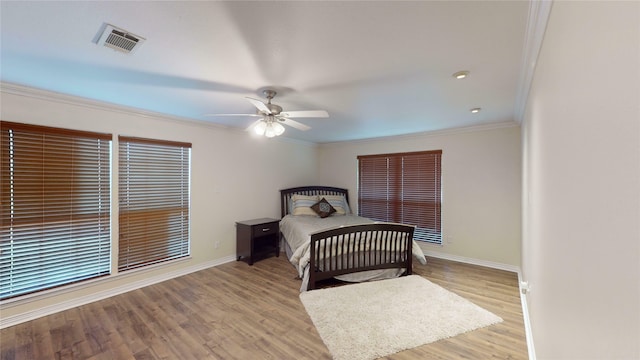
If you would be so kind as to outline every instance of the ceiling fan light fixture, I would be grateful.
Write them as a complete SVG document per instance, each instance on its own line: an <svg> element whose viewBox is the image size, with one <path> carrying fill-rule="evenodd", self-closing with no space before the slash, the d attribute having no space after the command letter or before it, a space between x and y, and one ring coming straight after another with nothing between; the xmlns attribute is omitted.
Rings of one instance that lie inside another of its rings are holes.
<svg viewBox="0 0 640 360"><path fill-rule="evenodd" d="M261 121L254 127L254 131L256 134L261 136L264 135L267 127L267 123L263 121Z"/></svg>
<svg viewBox="0 0 640 360"><path fill-rule="evenodd" d="M469 71L465 71L467 70L463 71L459 71L451 75L454 77L454 78L460 80L460 79L464 79L469 75Z"/></svg>
<svg viewBox="0 0 640 360"><path fill-rule="evenodd" d="M254 128L255 133L260 136L264 136L270 138L284 134L285 128L281 124L276 121L271 120L263 120L257 124Z"/></svg>
<svg viewBox="0 0 640 360"><path fill-rule="evenodd" d="M280 136L281 135L285 132L285 128L280 123L276 122L271 124L273 125L276 135L276 136Z"/></svg>
<svg viewBox="0 0 640 360"><path fill-rule="evenodd" d="M283 126L277 122L270 122L266 124L266 125L264 133L264 136L271 138L283 134L285 130Z"/></svg>

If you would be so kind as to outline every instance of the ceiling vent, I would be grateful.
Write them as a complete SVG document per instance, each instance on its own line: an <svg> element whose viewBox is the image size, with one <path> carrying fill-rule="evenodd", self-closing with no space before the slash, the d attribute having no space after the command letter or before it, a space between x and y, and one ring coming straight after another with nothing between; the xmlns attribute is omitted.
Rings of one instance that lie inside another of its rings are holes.
<svg viewBox="0 0 640 360"><path fill-rule="evenodd" d="M97 42L98 45L102 45L124 53L132 53L140 47L145 40L146 39L109 24L105 24L104 30Z"/></svg>

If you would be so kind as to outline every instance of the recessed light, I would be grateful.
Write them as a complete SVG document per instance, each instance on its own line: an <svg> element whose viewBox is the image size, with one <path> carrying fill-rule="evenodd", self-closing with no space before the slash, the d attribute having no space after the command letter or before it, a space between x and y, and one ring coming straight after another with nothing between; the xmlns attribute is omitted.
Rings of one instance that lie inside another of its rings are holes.
<svg viewBox="0 0 640 360"><path fill-rule="evenodd" d="M481 110L481 108L477 107L479 108L474 108L470 109L470 112L476 114L474 113L479 113Z"/></svg>
<svg viewBox="0 0 640 360"><path fill-rule="evenodd" d="M466 78L469 74L469 71L459 71L455 73L452 76L457 79L462 79Z"/></svg>

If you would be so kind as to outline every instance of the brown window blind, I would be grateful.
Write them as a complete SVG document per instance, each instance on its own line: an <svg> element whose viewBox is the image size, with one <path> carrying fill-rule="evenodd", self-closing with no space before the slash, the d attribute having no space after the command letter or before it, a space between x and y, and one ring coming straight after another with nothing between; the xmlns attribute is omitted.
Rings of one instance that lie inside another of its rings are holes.
<svg viewBox="0 0 640 360"><path fill-rule="evenodd" d="M110 270L110 177L111 135L14 123L2 121L0 127L2 133L0 137L0 298L5 299L109 274Z"/></svg>
<svg viewBox="0 0 640 360"><path fill-rule="evenodd" d="M358 206L358 215L379 221L403 223L417 226L413 237L417 240L438 244L442 244L441 227L441 150L432 151L358 156L359 169Z"/></svg>
<svg viewBox="0 0 640 360"><path fill-rule="evenodd" d="M118 269L123 271L183 257L190 255L189 234L189 181L191 144L120 136L119 141L119 246Z"/></svg>

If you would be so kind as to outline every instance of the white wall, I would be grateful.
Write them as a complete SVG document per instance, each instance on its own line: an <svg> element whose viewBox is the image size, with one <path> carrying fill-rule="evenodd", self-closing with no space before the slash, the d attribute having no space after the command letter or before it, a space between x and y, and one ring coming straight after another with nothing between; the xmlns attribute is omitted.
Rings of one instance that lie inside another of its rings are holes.
<svg viewBox="0 0 640 360"><path fill-rule="evenodd" d="M442 185L443 197L442 212L443 246L423 244L423 248L428 252L448 255L465 260L469 259L513 269L520 267L521 207L521 183L520 127L514 124L466 129L437 133L338 143L324 144L319 147L319 170L317 183L349 188L352 207L357 210L357 156L361 155L442 149Z"/></svg>
<svg viewBox="0 0 640 360"><path fill-rule="evenodd" d="M553 4L527 105L523 127L523 276L532 286L527 298L537 359L640 359L640 2L570 2L558 1Z"/></svg>
<svg viewBox="0 0 640 360"><path fill-rule="evenodd" d="M136 283L155 276L235 258L235 222L252 218L267 217L280 218L279 189L313 183L316 176L316 145L279 138L275 139L256 138L245 132L198 123L153 116L145 116L128 111L120 111L116 108L97 106L85 101L3 84L0 106L0 116L2 120L82 130L112 133L117 140L117 134L188 142L192 142L191 225L191 245L192 259L174 264L162 266L152 271L140 272L135 275L115 277L62 294L54 292L48 296L40 296L27 303L10 304L2 307L2 317L20 316L29 312L50 307L62 302L99 293L108 293L109 289ZM117 216L115 212L112 218L117 230ZM113 231L112 238L117 242L117 231ZM219 248L214 247L215 242L219 242ZM116 167L114 177L118 179Z"/></svg>

